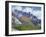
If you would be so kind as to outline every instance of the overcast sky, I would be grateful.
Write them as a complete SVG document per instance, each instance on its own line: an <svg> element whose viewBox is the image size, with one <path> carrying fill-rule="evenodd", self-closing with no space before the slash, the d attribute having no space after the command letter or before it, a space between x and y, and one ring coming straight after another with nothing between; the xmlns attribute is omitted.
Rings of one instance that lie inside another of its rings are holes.
<svg viewBox="0 0 46 37"><path fill-rule="evenodd" d="M37 18L41 19L41 7L36 7L32 6L32 7L27 6L29 7L23 6L12 6L12 10L14 13L14 10L18 10L21 11L29 13L27 12L29 12L36 16Z"/></svg>

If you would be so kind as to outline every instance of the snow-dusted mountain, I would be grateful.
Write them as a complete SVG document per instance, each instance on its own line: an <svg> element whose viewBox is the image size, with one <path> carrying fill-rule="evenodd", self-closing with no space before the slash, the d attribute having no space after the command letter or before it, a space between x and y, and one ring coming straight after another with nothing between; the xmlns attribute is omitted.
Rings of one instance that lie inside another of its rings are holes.
<svg viewBox="0 0 46 37"><path fill-rule="evenodd" d="M38 18L29 12L29 13L23 12L22 11L13 12L12 14L17 18L19 19L20 17L23 17L24 18L24 17L28 17L29 18L32 19L32 22L36 25L36 24L40 24L41 23L41 19L38 19ZM23 17L23 16L25 16ZM26 21L26 22L28 22ZM26 19L26 18L25 18Z"/></svg>
<svg viewBox="0 0 46 37"><path fill-rule="evenodd" d="M29 12L38 18L38 19L41 19L41 7L35 7L35 6L31 6L31 7L30 6L12 6L12 11L15 12L16 15L17 15L17 13L19 14L19 13L25 13L26 12L26 13L29 13ZM21 16L21 14L20 15ZM17 12L16 12L17 11ZM19 12L18 11L19 11Z"/></svg>
<svg viewBox="0 0 46 37"><path fill-rule="evenodd" d="M35 24L41 24L41 9L39 7L35 7L29 8L30 7L22 8L20 5L19 7L17 6L15 7L12 8L12 13L18 20L20 17L24 18L22 17L27 17L33 20L31 21ZM37 8L37 9L36 10L36 8Z"/></svg>

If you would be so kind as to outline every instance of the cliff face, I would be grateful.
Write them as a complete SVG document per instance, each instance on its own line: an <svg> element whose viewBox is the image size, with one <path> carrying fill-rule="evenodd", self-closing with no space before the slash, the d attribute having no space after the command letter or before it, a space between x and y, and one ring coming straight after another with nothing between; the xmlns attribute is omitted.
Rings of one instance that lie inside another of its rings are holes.
<svg viewBox="0 0 46 37"><path fill-rule="evenodd" d="M22 24L20 20L19 22L19 19L15 18L17 17L12 16L12 21L13 25L15 25L19 24L17 25Z"/></svg>

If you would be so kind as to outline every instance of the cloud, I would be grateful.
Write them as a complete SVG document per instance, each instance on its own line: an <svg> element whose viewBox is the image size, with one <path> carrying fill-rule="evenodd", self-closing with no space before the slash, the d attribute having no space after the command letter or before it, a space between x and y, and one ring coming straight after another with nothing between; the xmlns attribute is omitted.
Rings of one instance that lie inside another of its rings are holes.
<svg viewBox="0 0 46 37"><path fill-rule="evenodd" d="M28 7L27 7L23 10L21 11L28 13L30 12L31 14L32 10L32 9Z"/></svg>
<svg viewBox="0 0 46 37"><path fill-rule="evenodd" d="M32 11L33 16L34 15L39 19L41 19L41 11L37 10L39 11Z"/></svg>
<svg viewBox="0 0 46 37"><path fill-rule="evenodd" d="M15 9L16 10L22 11L22 7L20 6L14 6L16 7L12 7L12 8L13 13Z"/></svg>

